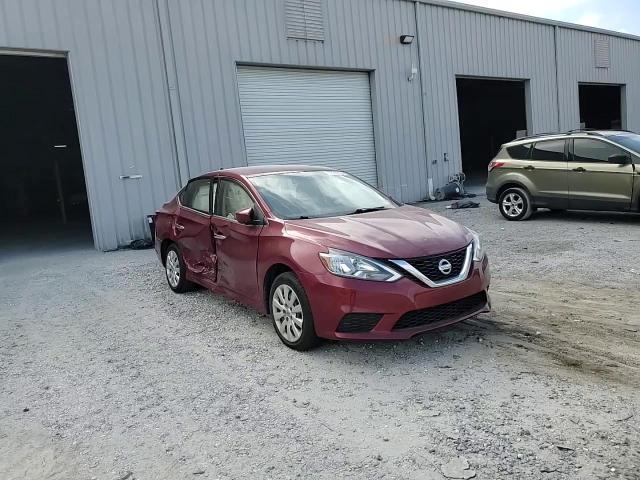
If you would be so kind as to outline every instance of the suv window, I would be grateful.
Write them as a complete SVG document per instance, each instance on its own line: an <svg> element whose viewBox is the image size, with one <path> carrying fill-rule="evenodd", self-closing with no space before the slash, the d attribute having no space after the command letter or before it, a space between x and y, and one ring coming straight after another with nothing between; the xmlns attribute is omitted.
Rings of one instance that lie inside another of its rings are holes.
<svg viewBox="0 0 640 480"><path fill-rule="evenodd" d="M211 203L211 180L207 179L202 179L190 182L183 191L180 197L180 201L183 206L208 214L211 213L210 207Z"/></svg>
<svg viewBox="0 0 640 480"><path fill-rule="evenodd" d="M235 212L249 208L254 208L255 204L252 198L242 186L235 182L230 180L221 180L220 185L220 192L218 200L216 203L215 214L235 221Z"/></svg>
<svg viewBox="0 0 640 480"><path fill-rule="evenodd" d="M575 139L573 149L573 161L580 162L607 162L610 155L626 154L625 152L617 147L601 140L587 139Z"/></svg>
<svg viewBox="0 0 640 480"><path fill-rule="evenodd" d="M532 143L527 143L529 144L524 144L511 146L506 148L508 154L510 158L517 160L528 160L530 156L531 147Z"/></svg>
<svg viewBox="0 0 640 480"><path fill-rule="evenodd" d="M565 140L551 140L547 141L536 142L531 152L531 159L534 160L561 161L565 161L564 151L565 153Z"/></svg>
<svg viewBox="0 0 640 480"><path fill-rule="evenodd" d="M637 153L640 153L640 135L632 133L621 133L614 135L608 136L609 139Z"/></svg>

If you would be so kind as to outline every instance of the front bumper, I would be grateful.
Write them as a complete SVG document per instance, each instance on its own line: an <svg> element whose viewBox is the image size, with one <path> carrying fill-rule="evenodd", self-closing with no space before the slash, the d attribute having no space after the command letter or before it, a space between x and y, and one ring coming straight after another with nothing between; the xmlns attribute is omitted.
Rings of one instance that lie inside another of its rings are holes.
<svg viewBox="0 0 640 480"><path fill-rule="evenodd" d="M487 293L487 302L473 311L456 316L446 318L413 328L393 329L396 324L404 314L457 301L481 292L487 292L490 284L490 271L487 257L481 262L474 262L471 273L467 279L459 283L445 287L431 288L405 277L391 283L346 279L327 273L319 276L307 274L300 275L301 280L310 300L317 336L330 339L359 340L398 340L407 339L424 332L440 328L472 317L478 314L490 311L490 301ZM349 333L339 332L338 328L344 316L353 313L381 314L381 318L371 330L366 332Z"/></svg>

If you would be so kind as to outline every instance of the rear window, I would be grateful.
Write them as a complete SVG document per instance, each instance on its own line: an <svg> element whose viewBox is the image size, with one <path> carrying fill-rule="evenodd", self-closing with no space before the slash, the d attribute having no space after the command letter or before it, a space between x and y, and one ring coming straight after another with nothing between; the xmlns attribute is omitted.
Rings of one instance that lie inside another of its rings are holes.
<svg viewBox="0 0 640 480"><path fill-rule="evenodd" d="M203 213L210 214L211 188L211 179L203 179L201 180L196 180L189 183L180 195L180 201L183 206L199 211Z"/></svg>
<svg viewBox="0 0 640 480"><path fill-rule="evenodd" d="M547 141L536 142L531 152L531 159L534 160L559 161L565 161L564 151L565 153L565 140L551 140Z"/></svg>
<svg viewBox="0 0 640 480"><path fill-rule="evenodd" d="M528 160L530 155L531 145L530 143L528 144L523 144L506 147L507 154L510 158L518 160Z"/></svg>

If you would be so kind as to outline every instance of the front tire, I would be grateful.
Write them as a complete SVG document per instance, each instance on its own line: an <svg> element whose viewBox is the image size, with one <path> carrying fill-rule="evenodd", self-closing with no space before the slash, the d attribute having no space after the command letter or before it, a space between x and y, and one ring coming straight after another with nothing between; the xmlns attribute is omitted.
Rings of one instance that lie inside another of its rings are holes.
<svg viewBox="0 0 640 480"><path fill-rule="evenodd" d="M281 341L290 348L300 351L306 351L318 345L319 339L315 333L314 321L307 295L295 274L291 272L285 272L277 277L271 286L269 299L274 328Z"/></svg>
<svg viewBox="0 0 640 480"><path fill-rule="evenodd" d="M184 293L188 291L192 288L192 284L186 280L186 266L179 249L174 243L167 250L165 257L165 271L168 284L171 289L176 293Z"/></svg>
<svg viewBox="0 0 640 480"><path fill-rule="evenodd" d="M517 221L526 220L531 216L534 211L529 193L525 189L518 187L510 187L501 193L498 204L500 212L503 216L505 218L510 221Z"/></svg>

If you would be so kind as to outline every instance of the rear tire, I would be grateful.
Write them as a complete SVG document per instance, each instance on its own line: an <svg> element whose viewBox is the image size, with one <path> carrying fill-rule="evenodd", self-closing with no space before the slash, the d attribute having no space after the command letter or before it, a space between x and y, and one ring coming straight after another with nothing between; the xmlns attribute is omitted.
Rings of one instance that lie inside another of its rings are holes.
<svg viewBox="0 0 640 480"><path fill-rule="evenodd" d="M165 270L168 286L176 293L184 293L192 289L192 283L186 280L186 266L179 249L177 245L173 244L167 250L164 261L165 265Z"/></svg>
<svg viewBox="0 0 640 480"><path fill-rule="evenodd" d="M498 203L500 212L503 216L505 218L510 221L515 221L528 220L534 211L529 193L524 189L520 187L510 187L501 193Z"/></svg>
<svg viewBox="0 0 640 480"><path fill-rule="evenodd" d="M307 295L295 274L291 272L285 272L276 277L270 289L269 302L274 328L281 341L290 348L300 351L310 350L320 343L315 331L314 321Z"/></svg>

